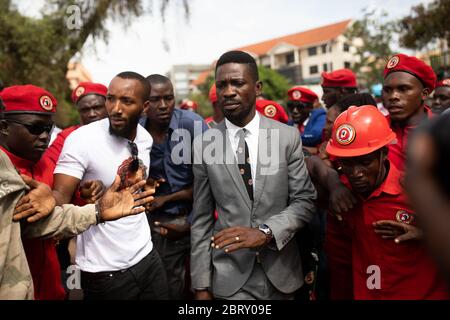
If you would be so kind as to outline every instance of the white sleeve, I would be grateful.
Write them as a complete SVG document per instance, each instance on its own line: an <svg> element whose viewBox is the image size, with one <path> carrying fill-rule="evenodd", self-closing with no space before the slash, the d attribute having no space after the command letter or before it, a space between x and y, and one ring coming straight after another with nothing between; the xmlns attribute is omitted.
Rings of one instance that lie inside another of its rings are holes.
<svg viewBox="0 0 450 320"><path fill-rule="evenodd" d="M84 136L79 133L84 133L77 130L67 137L63 148L54 172L54 174L65 174L82 180L85 172L88 166L89 160L88 154L86 149L88 142L83 138Z"/></svg>

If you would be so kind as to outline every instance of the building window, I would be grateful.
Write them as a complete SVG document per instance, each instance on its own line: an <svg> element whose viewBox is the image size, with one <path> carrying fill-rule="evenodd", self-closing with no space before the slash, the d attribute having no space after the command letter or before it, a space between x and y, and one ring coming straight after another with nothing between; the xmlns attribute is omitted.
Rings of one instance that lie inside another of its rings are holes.
<svg viewBox="0 0 450 320"><path fill-rule="evenodd" d="M322 50L322 52L324 55L327 51L327 44L325 44L321 46Z"/></svg>
<svg viewBox="0 0 450 320"><path fill-rule="evenodd" d="M344 68L350 69L351 67L351 63L346 61L344 63Z"/></svg>
<svg viewBox="0 0 450 320"><path fill-rule="evenodd" d="M312 47L308 48L308 55L311 56L317 55L317 47Z"/></svg>
<svg viewBox="0 0 450 320"><path fill-rule="evenodd" d="M312 65L314 66L310 66L309 71L310 69L310 75L317 74L318 72L318 66L316 65Z"/></svg>
<svg viewBox="0 0 450 320"><path fill-rule="evenodd" d="M350 50L350 46L346 43L344 43L343 48L344 53L345 52L349 52Z"/></svg>
<svg viewBox="0 0 450 320"><path fill-rule="evenodd" d="M333 64L334 63L330 62L330 72L334 71L333 70Z"/></svg>
<svg viewBox="0 0 450 320"><path fill-rule="evenodd" d="M328 71L328 66L325 62L325 64L323 64L323 71L326 72Z"/></svg>
<svg viewBox="0 0 450 320"><path fill-rule="evenodd" d="M293 51L292 53L288 53L286 56L286 63L287 65L291 64L295 62L295 57Z"/></svg>

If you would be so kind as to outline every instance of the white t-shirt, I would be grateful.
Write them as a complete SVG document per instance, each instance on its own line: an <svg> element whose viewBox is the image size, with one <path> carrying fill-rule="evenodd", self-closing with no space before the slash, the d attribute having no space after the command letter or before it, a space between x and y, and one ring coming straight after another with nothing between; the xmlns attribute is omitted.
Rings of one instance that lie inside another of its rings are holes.
<svg viewBox="0 0 450 320"><path fill-rule="evenodd" d="M134 265L150 253L153 247L149 225L145 213L127 217L93 226L83 233L77 236L76 263L81 270L88 272L116 271L128 268ZM88 180L101 180L106 187L110 186L113 182L119 166L132 155L131 154L127 139L109 134L109 119L107 118L81 127L68 136L65 143L54 173L66 174L77 178L83 181ZM153 140L151 136L142 126L138 125L136 137L134 141L138 147L139 157L148 169L150 166L150 152Z"/></svg>

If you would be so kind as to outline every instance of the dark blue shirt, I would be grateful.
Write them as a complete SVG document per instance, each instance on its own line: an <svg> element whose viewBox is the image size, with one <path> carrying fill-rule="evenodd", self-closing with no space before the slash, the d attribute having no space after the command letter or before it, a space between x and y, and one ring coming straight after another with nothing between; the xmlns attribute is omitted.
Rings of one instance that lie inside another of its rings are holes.
<svg viewBox="0 0 450 320"><path fill-rule="evenodd" d="M190 187L193 185L192 157L191 153L192 149L192 144L194 137L208 129L207 125L201 117L193 112L175 108L169 126L167 140L160 144L153 143L150 155L150 169L149 176L155 178L164 178L165 182L161 184L156 190L155 196L159 196L171 194ZM184 212L191 213L192 209L192 201L172 201L166 203L160 211L169 214L178 214ZM139 123L145 128L149 120L144 116Z"/></svg>

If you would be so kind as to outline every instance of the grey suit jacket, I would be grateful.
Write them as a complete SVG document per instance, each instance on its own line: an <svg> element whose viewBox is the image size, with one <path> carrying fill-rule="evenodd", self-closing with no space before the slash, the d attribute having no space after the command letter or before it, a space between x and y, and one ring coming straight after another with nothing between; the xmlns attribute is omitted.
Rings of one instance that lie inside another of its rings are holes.
<svg viewBox="0 0 450 320"><path fill-rule="evenodd" d="M194 143L194 199L193 218L191 230L191 272L193 288L211 288L213 293L225 297L234 294L245 284L251 273L258 254L266 275L273 285L282 293L292 293L303 284L303 276L299 251L295 240L291 241L297 231L312 219L316 192L308 174L302 153L300 136L297 129L261 116L255 194L253 204L246 190L237 165L226 130L224 121L218 125L216 129L209 129L204 135L202 140L200 135ZM229 253L211 247L211 237L222 229L237 226L256 227L261 224L266 224L273 230L274 242L262 248L242 249ZM219 218L215 221L213 212L216 207ZM211 154L215 155L212 163Z"/></svg>

